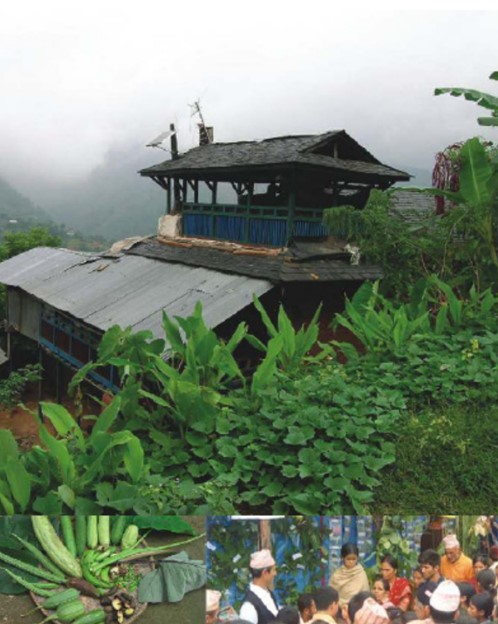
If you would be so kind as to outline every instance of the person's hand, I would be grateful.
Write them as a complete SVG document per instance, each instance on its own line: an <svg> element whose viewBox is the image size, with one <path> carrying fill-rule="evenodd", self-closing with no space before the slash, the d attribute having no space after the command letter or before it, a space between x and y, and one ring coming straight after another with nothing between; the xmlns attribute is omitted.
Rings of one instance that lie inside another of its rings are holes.
<svg viewBox="0 0 498 624"><path fill-rule="evenodd" d="M343 604L341 608L341 614L343 619L346 623L347 624L351 624L350 618L349 617L348 608L347 604Z"/></svg>

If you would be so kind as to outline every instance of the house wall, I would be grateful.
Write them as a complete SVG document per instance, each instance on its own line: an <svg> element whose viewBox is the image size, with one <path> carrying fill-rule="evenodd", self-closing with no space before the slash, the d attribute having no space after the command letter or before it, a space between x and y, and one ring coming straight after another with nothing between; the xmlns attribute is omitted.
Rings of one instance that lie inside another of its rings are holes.
<svg viewBox="0 0 498 624"><path fill-rule="evenodd" d="M39 342L39 336L41 305L38 300L21 290L14 288L8 288L7 293L7 318L9 323L15 327L17 331L35 341Z"/></svg>

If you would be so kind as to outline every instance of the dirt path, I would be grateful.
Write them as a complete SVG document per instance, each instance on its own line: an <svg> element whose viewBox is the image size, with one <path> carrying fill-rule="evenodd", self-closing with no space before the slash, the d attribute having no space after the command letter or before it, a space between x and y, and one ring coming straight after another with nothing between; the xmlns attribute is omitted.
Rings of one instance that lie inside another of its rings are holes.
<svg viewBox="0 0 498 624"><path fill-rule="evenodd" d="M31 412L37 413L39 403L34 391L23 397L23 403L27 409L19 406L6 410L0 410L0 429L7 429L11 431L16 439L20 447L24 450L28 450L34 445L39 443L38 426L38 422ZM75 403L71 398L66 396L62 400L62 404L74 417L77 413L77 409ZM91 401L85 401L85 414L98 414L101 408ZM44 395L41 401L48 402L56 402L55 396L49 395ZM45 423L50 432L54 432L52 425L46 418Z"/></svg>

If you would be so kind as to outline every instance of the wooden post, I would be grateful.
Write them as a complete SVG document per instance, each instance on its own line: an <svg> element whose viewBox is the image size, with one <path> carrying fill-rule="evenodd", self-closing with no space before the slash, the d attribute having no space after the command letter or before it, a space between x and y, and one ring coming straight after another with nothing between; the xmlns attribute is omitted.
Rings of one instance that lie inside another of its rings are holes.
<svg viewBox="0 0 498 624"><path fill-rule="evenodd" d="M217 203L217 188L218 182L216 181L213 182L212 197L212 203L213 205Z"/></svg>
<svg viewBox="0 0 498 624"><path fill-rule="evenodd" d="M56 359L56 402L60 404L61 400L60 378L60 363L58 359Z"/></svg>
<svg viewBox="0 0 498 624"><path fill-rule="evenodd" d="M172 206L171 205L171 180L172 179L168 178L167 191L167 199L166 214L170 214Z"/></svg>
<svg viewBox="0 0 498 624"><path fill-rule="evenodd" d="M267 549L271 550L271 535L270 520L266 519L262 519L264 520L260 520L259 545L260 549Z"/></svg>
<svg viewBox="0 0 498 624"><path fill-rule="evenodd" d="M174 134L171 134L170 141L172 160L176 160L179 158L178 149L177 138L174 124L170 124L170 130Z"/></svg>
<svg viewBox="0 0 498 624"><path fill-rule="evenodd" d="M295 173L293 170L289 179L289 187L288 210L287 226L286 241L286 246L288 246L292 240L293 234L294 219L296 203L296 178Z"/></svg>
<svg viewBox="0 0 498 624"><path fill-rule="evenodd" d="M194 202L196 205L199 201L199 182L200 181L196 180L194 182Z"/></svg>
<svg viewBox="0 0 498 624"><path fill-rule="evenodd" d="M43 379L43 351L41 345L38 345L38 362L42 370L42 372L38 381L37 387L38 393L38 401L41 401L42 397L42 393L43 387L42 389Z"/></svg>

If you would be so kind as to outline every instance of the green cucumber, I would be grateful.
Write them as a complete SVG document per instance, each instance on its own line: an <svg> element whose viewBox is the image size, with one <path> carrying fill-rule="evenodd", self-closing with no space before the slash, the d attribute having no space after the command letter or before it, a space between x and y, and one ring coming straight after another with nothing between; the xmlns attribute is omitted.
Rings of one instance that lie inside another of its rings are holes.
<svg viewBox="0 0 498 624"><path fill-rule="evenodd" d="M85 608L82 602L78 599L70 602L65 603L58 606L56 612L57 619L63 622L71 622L84 615L85 613Z"/></svg>
<svg viewBox="0 0 498 624"><path fill-rule="evenodd" d="M87 613L83 616L74 621L73 624L99 624L105 621L106 615L105 611L102 609L96 609Z"/></svg>
<svg viewBox="0 0 498 624"><path fill-rule="evenodd" d="M126 527L127 517L125 516L119 516L114 519L112 528L111 537L111 543L115 545L120 544L124 531Z"/></svg>
<svg viewBox="0 0 498 624"><path fill-rule="evenodd" d="M61 605L68 602L72 602L79 599L80 593L77 589L72 588L55 593L42 603L42 607L48 609L55 609Z"/></svg>
<svg viewBox="0 0 498 624"><path fill-rule="evenodd" d="M77 551L77 555L81 557L86 549L87 529L86 516L82 515L77 515L75 518L76 547Z"/></svg>
<svg viewBox="0 0 498 624"><path fill-rule="evenodd" d="M54 563L63 571L73 577L82 578L82 573L81 566L77 560L64 545L58 536L48 517L46 516L32 516L31 518L34 531L37 538L45 552ZM47 575L46 580L52 580Z"/></svg>
<svg viewBox="0 0 498 624"><path fill-rule="evenodd" d="M107 549L110 544L110 516L103 515L98 517L98 537L100 546L101 546Z"/></svg>
<svg viewBox="0 0 498 624"><path fill-rule="evenodd" d="M131 523L126 529L123 535L121 542L121 546L123 550L136 546L139 540L139 530L137 526Z"/></svg>
<svg viewBox="0 0 498 624"><path fill-rule="evenodd" d="M98 536L97 519L97 515L88 516L87 521L87 544L88 548L93 549L97 548L98 544Z"/></svg>
<svg viewBox="0 0 498 624"><path fill-rule="evenodd" d="M77 556L77 551L76 546L75 535L72 523L72 517L65 515L61 517L61 524L64 541L67 548L74 558Z"/></svg>

